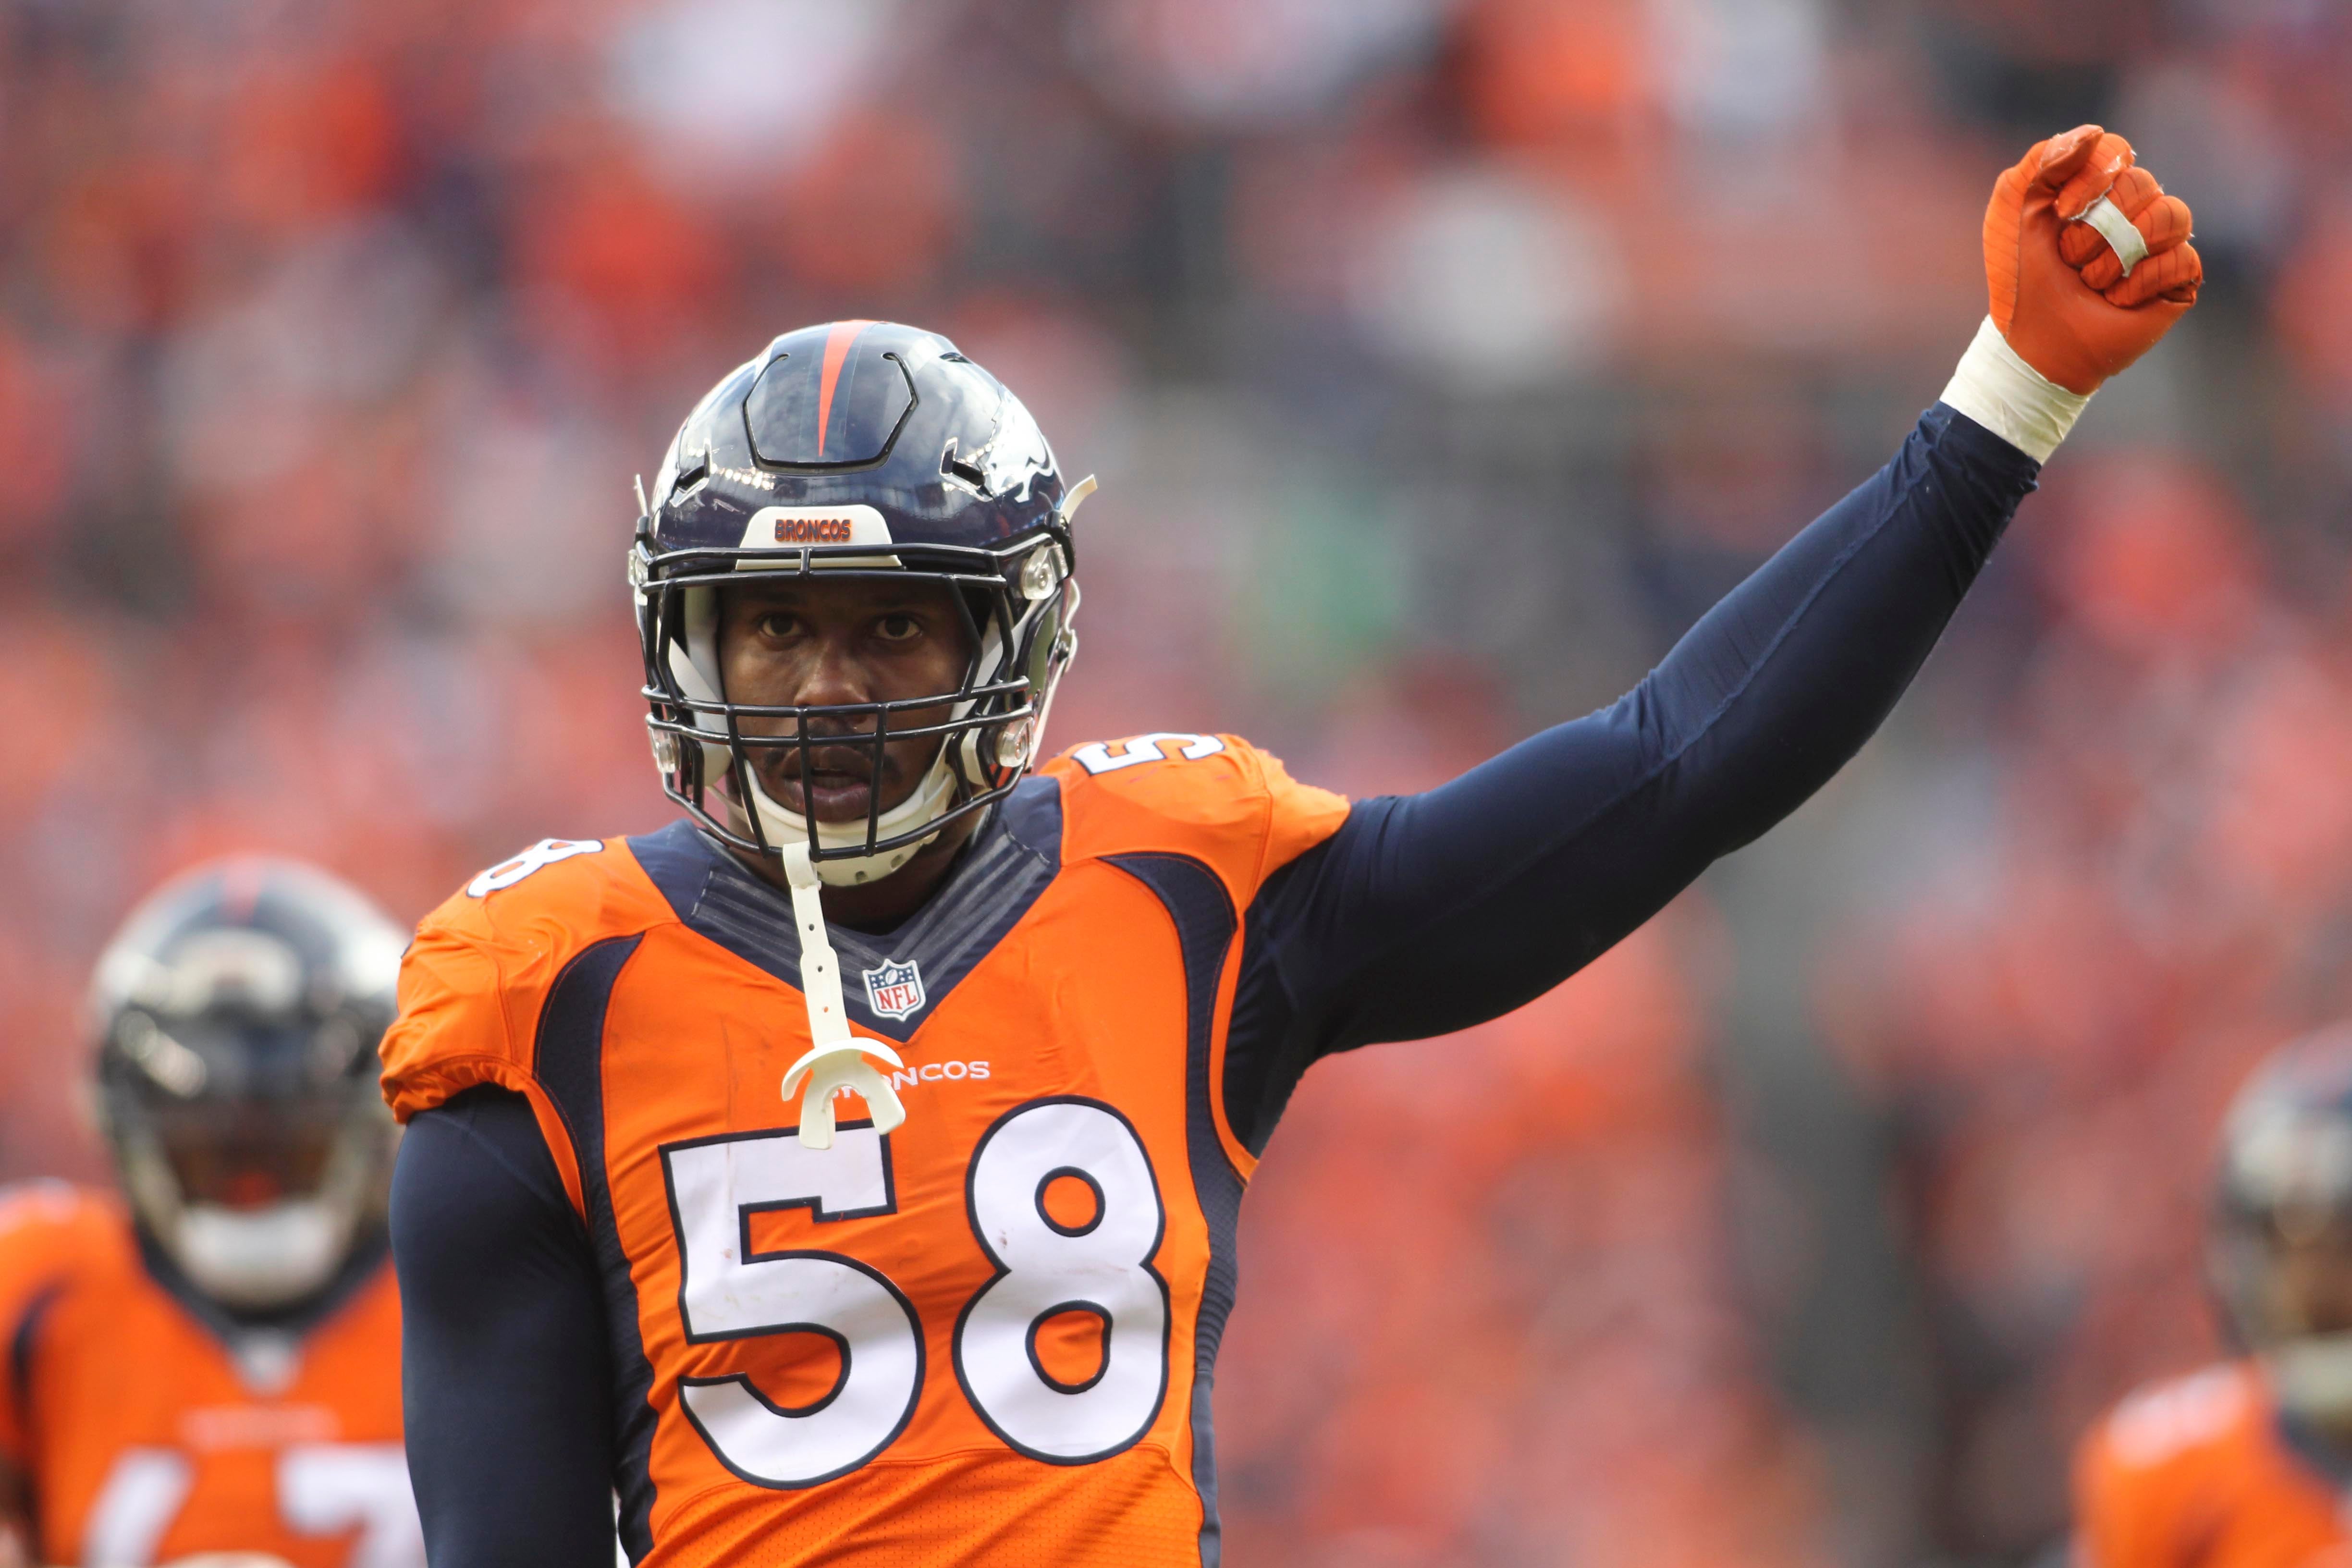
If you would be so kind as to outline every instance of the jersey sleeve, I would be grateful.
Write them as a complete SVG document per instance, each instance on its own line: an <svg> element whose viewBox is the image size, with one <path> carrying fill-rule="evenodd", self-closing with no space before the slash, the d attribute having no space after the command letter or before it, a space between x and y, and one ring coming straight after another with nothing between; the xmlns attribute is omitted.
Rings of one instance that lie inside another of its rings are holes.
<svg viewBox="0 0 2352 1568"><path fill-rule="evenodd" d="M2124 1462L2116 1452L2104 1421L2085 1435L2076 1447L2072 1481L2074 1518L2073 1568L2163 1568L2166 1559L2160 1549L2165 1500L2159 1489L2147 1485L2147 1468Z"/></svg>
<svg viewBox="0 0 2352 1568"><path fill-rule="evenodd" d="M1250 905L1225 1071L1228 1116L1239 1138L1260 1148L1305 1068L1333 1051L1457 1031L1508 1012L1557 985L1650 918L1717 858L1754 840L1824 784L1869 739L1920 667L2034 479L2035 466L2004 441L1939 405L1928 413L1882 471L1811 522L1706 614L1654 669L1614 705L1545 731L1448 784L1419 795L1361 801L1339 829L1271 874Z"/></svg>
<svg viewBox="0 0 2352 1568"><path fill-rule="evenodd" d="M1260 886L1274 874L1338 833L1348 819L1351 805L1344 795L1294 780L1281 759L1236 738L1226 738L1255 771L1266 802L1265 848L1255 882Z"/></svg>
<svg viewBox="0 0 2352 1568"><path fill-rule="evenodd" d="M487 1083L523 1092L530 1076L527 1058L515 1048L504 1005L505 985L495 949L442 921L428 919L404 957L399 981L399 1015L382 1044L383 1093L395 1116L404 1123L416 1112L440 1104L467 1089Z"/></svg>
<svg viewBox="0 0 2352 1568"><path fill-rule="evenodd" d="M2136 1391L2088 1431L2077 1446L2072 1479L2075 1517L2074 1560L2077 1568L2181 1568L2201 1555L2209 1526L2200 1523L2214 1508L2219 1480L2268 1416L2250 1373L2241 1365L2221 1365Z"/></svg>
<svg viewBox="0 0 2352 1568"><path fill-rule="evenodd" d="M37 1363L38 1322L47 1305L77 1273L119 1245L125 1226L118 1211L100 1198L59 1183L44 1180L0 1193L0 1458L23 1470L33 1468L29 1434L23 1428L28 1384Z"/></svg>
<svg viewBox="0 0 2352 1568"><path fill-rule="evenodd" d="M530 1102L576 1209L582 1204L577 1166L568 1128L533 1071L539 1013L566 963L606 937L632 934L675 917L635 861L624 841L549 841L485 873L425 919L404 960L399 982L399 1015L381 1044L383 1093L402 1122L486 1084L523 1095Z"/></svg>
<svg viewBox="0 0 2352 1568"><path fill-rule="evenodd" d="M1246 909L1271 877L1339 831L1351 809L1345 796L1295 781L1278 758L1236 735L1157 732L1075 747L1040 770L1061 783L1067 831L1066 853L1115 857L1126 853L1176 853L1202 863L1216 872L1239 909Z"/></svg>

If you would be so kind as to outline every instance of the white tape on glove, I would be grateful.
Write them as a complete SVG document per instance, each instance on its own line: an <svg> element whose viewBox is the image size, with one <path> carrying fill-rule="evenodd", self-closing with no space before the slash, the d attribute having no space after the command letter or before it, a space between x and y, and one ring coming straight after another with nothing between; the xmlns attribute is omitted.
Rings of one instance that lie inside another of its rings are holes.
<svg viewBox="0 0 2352 1568"><path fill-rule="evenodd" d="M2113 249L2119 262L2123 277L2128 278L2137 265L2149 255L2144 237L2135 224L2121 212L2105 195L2102 195L2076 219L2097 229Z"/></svg>

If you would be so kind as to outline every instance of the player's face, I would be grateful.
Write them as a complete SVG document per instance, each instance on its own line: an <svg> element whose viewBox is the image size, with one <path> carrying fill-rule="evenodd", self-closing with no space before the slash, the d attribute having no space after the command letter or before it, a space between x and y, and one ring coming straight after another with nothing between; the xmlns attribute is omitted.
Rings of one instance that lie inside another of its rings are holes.
<svg viewBox="0 0 2352 1568"><path fill-rule="evenodd" d="M827 583L797 577L771 583L749 582L722 592L719 647L727 693L733 701L753 705L825 707L911 700L958 691L974 653L966 624L948 588L936 583L866 578ZM749 747L749 759L771 797L791 811L830 823L865 818L874 807L872 748L861 743L822 745L824 738L875 733L873 717L811 719L807 778L799 747ZM940 752L940 737L919 735L885 743L879 809L887 811L910 796ZM950 718L952 697L931 707L892 713L891 729L937 725ZM772 718L741 722L749 737L796 735L795 720Z"/></svg>
<svg viewBox="0 0 2352 1568"><path fill-rule="evenodd" d="M331 1100L288 1103L205 1103L162 1108L155 1118L163 1148L187 1202L245 1210L311 1195L323 1183L342 1108Z"/></svg>
<svg viewBox="0 0 2352 1568"><path fill-rule="evenodd" d="M2276 1254L2276 1280L2285 1314L2303 1334L2331 1334L2352 1331L2352 1229L2339 1221L2312 1237L2282 1243Z"/></svg>

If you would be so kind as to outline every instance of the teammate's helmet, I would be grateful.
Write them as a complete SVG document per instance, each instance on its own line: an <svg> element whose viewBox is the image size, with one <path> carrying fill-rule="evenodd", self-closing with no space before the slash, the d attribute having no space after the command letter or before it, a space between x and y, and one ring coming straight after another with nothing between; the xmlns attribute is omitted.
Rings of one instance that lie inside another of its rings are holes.
<svg viewBox="0 0 2352 1568"><path fill-rule="evenodd" d="M354 890L321 872L288 860L248 858L214 862L171 881L134 910L100 960L92 983L100 1116L137 1221L196 1289L231 1310L264 1311L298 1303L322 1289L382 1219L395 1133L379 1091L378 1041L392 1021L404 935Z"/></svg>
<svg viewBox="0 0 2352 1568"><path fill-rule="evenodd" d="M952 820L1009 792L1035 758L1053 690L1076 649L1071 516L1094 481L1066 488L1049 445L1022 402L942 336L899 324L845 321L782 335L708 394L679 429L642 506L628 568L636 601L653 751L666 793L726 843L767 855L803 837L821 877L839 885L888 874ZM717 655L718 593L750 571L835 577L920 576L949 586L975 654L955 691L909 700L819 708L756 706L730 700ZM819 823L782 807L760 784L750 752L806 744L815 715L849 728L827 745L865 744L874 771L864 823ZM940 739L938 756L911 796L887 810L881 803L885 742L918 735ZM782 721L778 735L746 735L743 720ZM948 720L921 726L908 716L944 706Z"/></svg>
<svg viewBox="0 0 2352 1568"><path fill-rule="evenodd" d="M2208 1238L2208 1261L2212 1282L2237 1338L2263 1359L2278 1398L2286 1408L2339 1426L2352 1416L2352 1024L2295 1040L2268 1059L2240 1092L2225 1121Z"/></svg>

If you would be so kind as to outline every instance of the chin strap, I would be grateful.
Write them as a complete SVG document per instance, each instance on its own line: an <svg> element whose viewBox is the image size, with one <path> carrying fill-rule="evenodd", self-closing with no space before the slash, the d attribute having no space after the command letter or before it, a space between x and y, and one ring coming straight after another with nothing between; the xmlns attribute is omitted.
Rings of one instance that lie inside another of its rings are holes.
<svg viewBox="0 0 2352 1568"><path fill-rule="evenodd" d="M905 1122L905 1111L888 1080L864 1058L870 1055L895 1069L904 1067L902 1059L883 1041L852 1037L847 1027L837 958L829 941L821 905L821 884L805 838L784 844L782 858L799 931L801 980L812 1036L812 1047L785 1073L781 1090L786 1102L801 1093L799 1141L809 1149L830 1149L835 1136L835 1096L845 1087L866 1100L877 1133L888 1133Z"/></svg>
<svg viewBox="0 0 2352 1568"><path fill-rule="evenodd" d="M2281 1407L2326 1426L2340 1426L2352 1417L2352 1331L2289 1339L2266 1350L2264 1356L2274 1397Z"/></svg>

